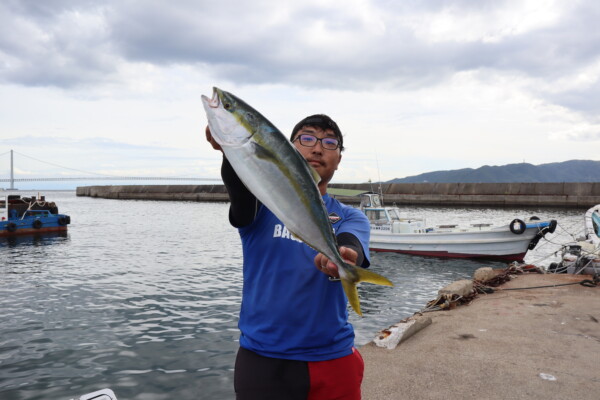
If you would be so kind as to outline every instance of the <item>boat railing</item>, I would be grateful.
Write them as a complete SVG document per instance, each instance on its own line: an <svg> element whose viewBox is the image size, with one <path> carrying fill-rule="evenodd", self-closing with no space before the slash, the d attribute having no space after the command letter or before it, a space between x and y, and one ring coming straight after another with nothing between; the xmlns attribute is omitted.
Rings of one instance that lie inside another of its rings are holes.
<svg viewBox="0 0 600 400"><path fill-rule="evenodd" d="M23 213L23 215L20 220L31 217L48 217L52 215L49 210L35 210L29 209Z"/></svg>
<svg viewBox="0 0 600 400"><path fill-rule="evenodd" d="M0 200L0 217L2 221L8 220L8 215L9 217L8 210L8 198L7 196L3 196Z"/></svg>
<svg viewBox="0 0 600 400"><path fill-rule="evenodd" d="M469 225L474 228L479 228L480 231L483 228L488 228L492 226L492 224L490 223L474 223Z"/></svg>

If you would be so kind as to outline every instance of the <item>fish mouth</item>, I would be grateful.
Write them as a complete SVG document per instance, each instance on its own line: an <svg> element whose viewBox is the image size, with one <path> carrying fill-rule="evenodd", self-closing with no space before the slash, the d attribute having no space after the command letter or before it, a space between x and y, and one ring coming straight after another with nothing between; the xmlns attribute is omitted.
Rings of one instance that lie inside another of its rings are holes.
<svg viewBox="0 0 600 400"><path fill-rule="evenodd" d="M203 95L201 96L203 103L207 106L211 108L219 108L220 104L220 99L218 90L215 86L213 89L212 99L211 97L209 100L208 96Z"/></svg>
<svg viewBox="0 0 600 400"><path fill-rule="evenodd" d="M216 87L213 88L213 93L212 97L208 103L209 107L214 108L218 108L220 104L220 100L218 91Z"/></svg>

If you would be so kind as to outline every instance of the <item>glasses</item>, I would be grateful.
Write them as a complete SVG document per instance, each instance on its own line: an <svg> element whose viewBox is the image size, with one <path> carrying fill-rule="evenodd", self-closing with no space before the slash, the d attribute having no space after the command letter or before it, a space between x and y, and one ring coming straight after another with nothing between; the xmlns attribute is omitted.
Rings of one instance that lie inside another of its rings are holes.
<svg viewBox="0 0 600 400"><path fill-rule="evenodd" d="M321 142L321 146L325 149L330 150L336 150L340 145L338 139L331 137L318 138L312 135L306 134L301 134L293 141L298 141L302 146L309 147L316 147L317 142Z"/></svg>

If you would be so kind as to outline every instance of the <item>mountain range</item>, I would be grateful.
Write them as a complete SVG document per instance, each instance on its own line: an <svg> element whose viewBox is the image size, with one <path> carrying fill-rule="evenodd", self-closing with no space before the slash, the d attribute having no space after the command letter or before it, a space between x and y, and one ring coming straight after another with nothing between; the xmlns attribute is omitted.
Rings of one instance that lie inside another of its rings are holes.
<svg viewBox="0 0 600 400"><path fill-rule="evenodd" d="M500 183L523 182L600 182L600 161L586 160L568 160L570 161L534 165L527 163L508 164L501 166L483 166L476 169L468 168L455 170L430 172L403 178L396 178L385 183L421 183L425 182L434 183Z"/></svg>

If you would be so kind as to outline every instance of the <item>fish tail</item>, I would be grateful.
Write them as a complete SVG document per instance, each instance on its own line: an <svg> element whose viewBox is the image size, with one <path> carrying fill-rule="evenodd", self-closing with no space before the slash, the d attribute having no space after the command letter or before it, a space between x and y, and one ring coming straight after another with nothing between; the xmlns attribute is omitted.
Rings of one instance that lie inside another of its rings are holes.
<svg viewBox="0 0 600 400"><path fill-rule="evenodd" d="M383 276L364 268L359 267L355 267L355 270L358 276L358 282L366 282L386 286L394 286L392 282L388 279Z"/></svg>
<svg viewBox="0 0 600 400"><path fill-rule="evenodd" d="M346 263L345 268L354 272L348 275L356 277L353 279L341 279L342 286L350 304L356 313L360 316L362 316L357 288L357 284L361 282L367 282L380 285L389 286L393 286L392 282L386 278L376 273L363 268L354 266Z"/></svg>
<svg viewBox="0 0 600 400"><path fill-rule="evenodd" d="M360 316L362 316L362 314L360 306L360 302L358 294L357 287L356 283L346 279L341 279L342 286L350 304L356 313Z"/></svg>

